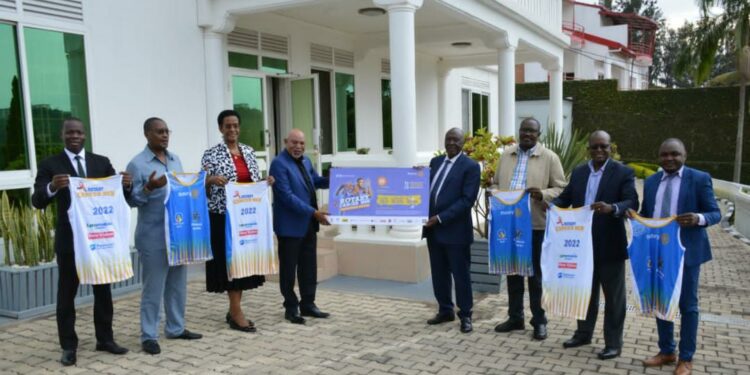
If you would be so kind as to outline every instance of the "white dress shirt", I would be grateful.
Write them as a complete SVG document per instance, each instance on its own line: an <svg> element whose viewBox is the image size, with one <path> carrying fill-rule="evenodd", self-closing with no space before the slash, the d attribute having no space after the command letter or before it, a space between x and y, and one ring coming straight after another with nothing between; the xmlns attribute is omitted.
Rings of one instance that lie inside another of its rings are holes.
<svg viewBox="0 0 750 375"><path fill-rule="evenodd" d="M88 175L86 168L86 164L85 159L86 161L85 149L81 149L81 151L77 154L73 153L66 148L63 150L68 157L70 161L74 171L78 171L78 164L75 157L80 156L81 158L81 164L83 168L86 175ZM52 192L51 189L51 182L47 186L47 193L48 197L54 196L58 191Z"/></svg>

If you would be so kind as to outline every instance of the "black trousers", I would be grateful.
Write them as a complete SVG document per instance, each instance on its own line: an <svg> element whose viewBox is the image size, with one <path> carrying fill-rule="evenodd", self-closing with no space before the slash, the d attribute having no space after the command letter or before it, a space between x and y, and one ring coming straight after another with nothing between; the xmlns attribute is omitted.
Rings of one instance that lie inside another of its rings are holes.
<svg viewBox="0 0 750 375"><path fill-rule="evenodd" d="M79 280L76 271L74 253L58 253L56 257L59 271L56 313L58 332L60 344L63 350L76 350L78 346L78 339L75 329L76 314L74 301L78 290ZM94 301L94 315L95 333L97 342L104 343L113 341L112 323L113 319L113 307L110 284L93 285Z"/></svg>
<svg viewBox="0 0 750 375"><path fill-rule="evenodd" d="M314 305L317 282L317 261L316 257L317 239L316 226L311 222L304 237L278 237L279 261L280 265L279 276L279 281L281 293L284 298L284 306L287 312L296 312L300 307L304 310ZM300 299L299 300L294 290L295 280L295 274L299 284Z"/></svg>
<svg viewBox="0 0 750 375"><path fill-rule="evenodd" d="M621 348L623 344L623 333L626 310L625 267L625 261L616 261L595 265L594 269L591 298L587 313L586 320L578 320L576 336L589 339L592 337L599 309L599 296L600 286L603 291L605 299L604 326L603 326L605 346L611 348Z"/></svg>
<svg viewBox="0 0 750 375"><path fill-rule="evenodd" d="M532 259L534 276L526 278L527 280L529 292L529 303L532 314L532 318L530 323L534 326L541 324L547 324L545 311L542 307L542 276L540 264L541 250L544 234L544 230L534 230L532 233ZM510 275L506 277L508 290L509 304L508 310L509 320L517 322L522 322L524 318L523 296L524 296L524 277L517 275Z"/></svg>
<svg viewBox="0 0 750 375"><path fill-rule="evenodd" d="M456 304L459 309L458 314L459 318L472 317L473 298L470 274L470 244L462 245L444 244L434 240L431 235L427 236L427 241L432 277L433 290L437 301L439 314L454 314L454 307L451 289L455 285Z"/></svg>

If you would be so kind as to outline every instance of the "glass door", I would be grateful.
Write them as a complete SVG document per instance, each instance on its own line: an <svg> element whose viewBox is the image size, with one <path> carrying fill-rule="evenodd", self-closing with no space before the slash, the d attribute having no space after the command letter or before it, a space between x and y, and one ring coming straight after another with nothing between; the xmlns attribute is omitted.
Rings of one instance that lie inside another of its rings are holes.
<svg viewBox="0 0 750 375"><path fill-rule="evenodd" d="M238 112L241 118L240 142L250 146L255 150L256 157L263 177L267 176L271 160L274 153L271 145L268 115L268 98L265 75L257 72L247 72L241 69L230 69L233 110Z"/></svg>
<svg viewBox="0 0 750 375"><path fill-rule="evenodd" d="M291 116L287 116L288 122L288 130L295 128L302 130L305 134L306 154L312 161L319 174L321 170L320 129L318 86L318 79L317 75L304 76L291 78L288 79L289 94L290 100L289 100Z"/></svg>

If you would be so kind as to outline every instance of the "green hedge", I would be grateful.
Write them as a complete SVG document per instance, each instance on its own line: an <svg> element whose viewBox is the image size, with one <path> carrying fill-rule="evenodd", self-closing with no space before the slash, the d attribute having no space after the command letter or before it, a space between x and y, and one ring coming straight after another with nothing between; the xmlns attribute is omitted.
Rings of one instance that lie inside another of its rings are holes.
<svg viewBox="0 0 750 375"><path fill-rule="evenodd" d="M623 160L629 162L655 162L659 145L665 138L674 137L682 139L686 146L688 154L688 165L707 171L717 178L731 180L734 160L739 94L739 87L723 87L680 89L657 89L633 91L618 91L615 79L594 81L565 81L563 87L564 97L572 99L572 126L587 132L599 129L607 130L617 144ZM548 83L529 83L516 85L516 100L548 99ZM748 131L749 115L745 119L742 179L743 183L750 183L750 135Z"/></svg>

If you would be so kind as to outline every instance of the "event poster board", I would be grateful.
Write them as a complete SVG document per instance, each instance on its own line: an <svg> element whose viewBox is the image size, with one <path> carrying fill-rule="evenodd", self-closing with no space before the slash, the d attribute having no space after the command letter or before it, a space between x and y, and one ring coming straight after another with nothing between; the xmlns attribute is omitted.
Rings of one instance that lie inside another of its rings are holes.
<svg viewBox="0 0 750 375"><path fill-rule="evenodd" d="M332 224L375 225L421 225L427 222L429 211L429 168L332 168L330 174L329 210L330 216L329 220Z"/></svg>

